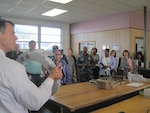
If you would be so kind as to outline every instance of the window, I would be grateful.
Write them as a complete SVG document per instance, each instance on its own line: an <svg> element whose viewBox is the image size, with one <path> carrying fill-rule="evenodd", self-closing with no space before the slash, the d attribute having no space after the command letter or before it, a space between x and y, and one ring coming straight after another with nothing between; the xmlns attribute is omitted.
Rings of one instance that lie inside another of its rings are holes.
<svg viewBox="0 0 150 113"><path fill-rule="evenodd" d="M59 28L43 27L39 28L38 26L20 25L16 24L15 27L15 33L18 38L17 42L20 46L20 49L29 49L29 41L33 40L37 42L36 47L36 49L44 49L46 51L52 50L52 46L55 45L57 45L60 49L61 45L61 29Z"/></svg>
<svg viewBox="0 0 150 113"><path fill-rule="evenodd" d="M55 28L45 27L41 27L41 41L40 45L41 49L44 49L45 51L52 50L52 46L55 45L57 45L60 49L61 43L61 29L59 28Z"/></svg>
<svg viewBox="0 0 150 113"><path fill-rule="evenodd" d="M38 42L38 28L37 26L32 26L24 25L20 25L16 24L15 27L15 33L18 38L17 42L20 46L20 49L28 49L29 48L28 43L29 41L33 40L37 42ZM38 43L36 45L36 49L38 49Z"/></svg>

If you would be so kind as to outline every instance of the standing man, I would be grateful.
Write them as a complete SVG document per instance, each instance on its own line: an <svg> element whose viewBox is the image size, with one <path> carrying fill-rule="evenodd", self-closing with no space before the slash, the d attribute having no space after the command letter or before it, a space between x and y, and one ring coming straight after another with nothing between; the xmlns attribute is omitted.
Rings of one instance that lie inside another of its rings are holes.
<svg viewBox="0 0 150 113"><path fill-rule="evenodd" d="M19 55L23 53L24 52L20 51L19 44L16 44L15 49L15 51L11 51L6 53L6 55L8 58L16 60L17 59Z"/></svg>
<svg viewBox="0 0 150 113"><path fill-rule="evenodd" d="M78 56L77 61L78 78L80 82L84 82L89 80L94 79L93 73L93 69L95 66L92 56L87 53L88 50L86 46L84 46L83 49L83 53Z"/></svg>
<svg viewBox="0 0 150 113"><path fill-rule="evenodd" d="M39 62L32 60L28 60L30 61L25 61L24 64L25 68L26 66L26 71L30 79L33 83L39 87L44 80L45 73L42 71L44 70L42 66ZM35 52L36 50L35 51L36 46L36 42L33 40L32 39L29 43L29 48L28 52L30 53L31 52Z"/></svg>
<svg viewBox="0 0 150 113"><path fill-rule="evenodd" d="M54 82L54 80L57 80L62 78L61 64L57 65L51 72L48 78L42 83L40 87L38 87L31 82L27 76L25 67L19 63L6 57L5 54L10 51L14 51L17 38L15 35L14 30L14 24L10 21L8 21L0 19L0 67L0 109L1 113L28 113L28 109L31 110L39 110L44 104L50 98L52 94L52 89Z"/></svg>

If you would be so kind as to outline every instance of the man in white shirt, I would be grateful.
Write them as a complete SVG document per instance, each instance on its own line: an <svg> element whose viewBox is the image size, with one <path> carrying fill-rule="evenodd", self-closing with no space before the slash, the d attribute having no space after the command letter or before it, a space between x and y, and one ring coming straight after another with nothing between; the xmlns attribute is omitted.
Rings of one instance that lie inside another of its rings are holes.
<svg viewBox="0 0 150 113"><path fill-rule="evenodd" d="M29 79L27 73L26 75L26 70L24 66L17 62L6 57L6 55L5 55L7 52L15 50L15 46L17 38L14 33L14 25L11 21L7 21L0 19L0 112L3 113L28 113L28 109L31 110L39 110L50 97L51 97L52 93L52 89L54 81L62 78L61 64L60 64L52 70L48 78L42 83L40 87L38 87L32 83Z"/></svg>
<svg viewBox="0 0 150 113"><path fill-rule="evenodd" d="M44 72L45 74L44 69L44 68L41 63L38 62L34 60L30 60L26 61L22 64L26 67L26 71L30 79L35 85L39 87L44 80L44 74L45 76ZM32 41L29 41L29 50L25 51L28 52L30 55L30 53L35 52L36 52L36 48L35 50L36 46L36 42L34 40L30 40Z"/></svg>

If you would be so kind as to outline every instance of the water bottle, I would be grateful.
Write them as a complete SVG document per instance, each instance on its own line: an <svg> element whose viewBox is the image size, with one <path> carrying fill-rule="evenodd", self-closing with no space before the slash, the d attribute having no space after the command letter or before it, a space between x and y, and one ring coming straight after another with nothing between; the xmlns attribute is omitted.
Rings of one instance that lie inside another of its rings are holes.
<svg viewBox="0 0 150 113"><path fill-rule="evenodd" d="M131 82L131 72L128 72L127 77L128 81Z"/></svg>

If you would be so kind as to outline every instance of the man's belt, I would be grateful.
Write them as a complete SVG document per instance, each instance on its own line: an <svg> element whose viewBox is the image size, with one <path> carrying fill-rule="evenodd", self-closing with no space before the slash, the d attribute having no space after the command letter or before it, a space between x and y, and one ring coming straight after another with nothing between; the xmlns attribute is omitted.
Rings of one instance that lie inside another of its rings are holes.
<svg viewBox="0 0 150 113"><path fill-rule="evenodd" d="M28 75L35 76L40 76L42 74L35 74L27 73Z"/></svg>

